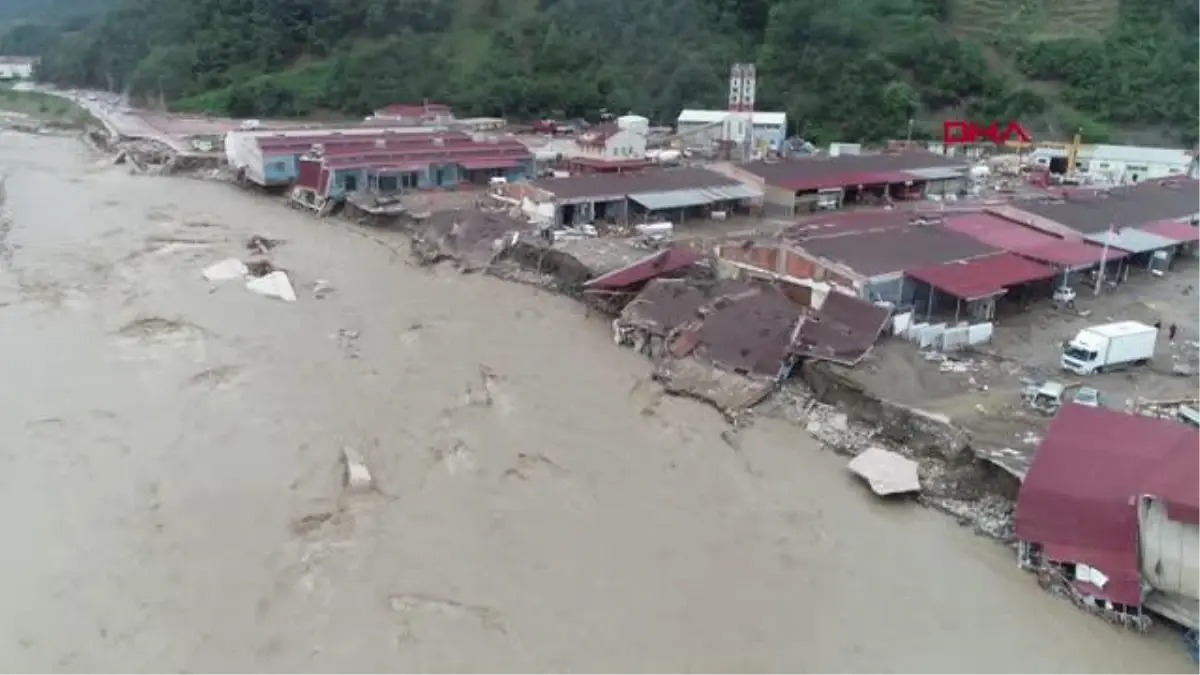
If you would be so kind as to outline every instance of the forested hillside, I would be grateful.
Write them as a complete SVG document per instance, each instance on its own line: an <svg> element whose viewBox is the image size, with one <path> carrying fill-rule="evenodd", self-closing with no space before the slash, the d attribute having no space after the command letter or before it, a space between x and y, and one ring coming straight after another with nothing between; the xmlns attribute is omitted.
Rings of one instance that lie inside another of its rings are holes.
<svg viewBox="0 0 1200 675"><path fill-rule="evenodd" d="M362 114L389 102L433 99L451 102L461 113L526 118L546 115L595 116L599 110L635 111L661 121L671 120L683 106L723 107L729 64L749 60L758 63L760 108L785 109L800 128L793 130L814 139L879 139L905 135L910 116L918 121L916 132L934 132L944 115L962 113L978 119L1019 119L1039 133L1066 136L1081 127L1090 140L1103 140L1131 128L1165 130L1194 143L1197 125L1197 4L1193 0L654 0L120 0L116 8L42 49L41 77L66 85L117 88L182 107L246 116Z"/></svg>

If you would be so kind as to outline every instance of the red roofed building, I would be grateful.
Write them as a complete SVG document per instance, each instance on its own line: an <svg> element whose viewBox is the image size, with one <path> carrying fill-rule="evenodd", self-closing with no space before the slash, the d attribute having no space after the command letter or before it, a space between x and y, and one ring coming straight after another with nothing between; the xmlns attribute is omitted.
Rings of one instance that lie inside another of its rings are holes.
<svg viewBox="0 0 1200 675"><path fill-rule="evenodd" d="M374 118L408 124L420 125L425 124L448 124L456 120L450 107L446 104L427 102L411 104L406 103L392 104L374 112Z"/></svg>
<svg viewBox="0 0 1200 675"><path fill-rule="evenodd" d="M432 131L424 129L377 129L356 127L334 132L325 130L291 134L234 132L227 136L226 149L230 162L245 180L266 187L295 185L322 199L339 199L347 193L361 191L389 193L407 189L453 188L466 184L484 185L496 177L522 181L533 173L533 156L523 144L508 137L475 138L459 132Z"/></svg>
<svg viewBox="0 0 1200 675"><path fill-rule="evenodd" d="M1136 612L1144 606L1196 628L1200 546L1198 535L1200 492L1200 432L1186 424L1068 403L1061 409L1037 451L1020 490L1015 516L1022 564L1051 570L1082 597L1117 611Z"/></svg>
<svg viewBox="0 0 1200 675"><path fill-rule="evenodd" d="M575 140L575 147L567 161L567 170L573 173L608 173L630 171L645 168L652 163L645 159L646 149L646 136L635 129L623 129L611 121L591 128L578 135Z"/></svg>

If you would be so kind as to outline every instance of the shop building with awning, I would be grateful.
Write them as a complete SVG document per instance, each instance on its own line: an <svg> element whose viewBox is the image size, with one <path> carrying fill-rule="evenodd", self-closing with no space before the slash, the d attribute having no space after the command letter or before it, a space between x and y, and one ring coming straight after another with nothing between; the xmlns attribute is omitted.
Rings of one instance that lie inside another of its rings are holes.
<svg viewBox="0 0 1200 675"><path fill-rule="evenodd" d="M1024 202L1012 205L1009 210L1019 219L1022 214L1043 222L1052 222L1077 234L1082 240L1101 246L1111 253L1114 249L1123 252L1110 274L1123 278L1132 270L1150 270L1163 271L1171 267L1178 255L1194 253L1197 237L1194 225L1199 210L1197 196L1200 191L1200 181L1181 177L1144 182L1134 186L1092 191L1075 191L1062 199Z"/></svg>
<svg viewBox="0 0 1200 675"><path fill-rule="evenodd" d="M729 214L747 210L761 195L761 191L720 173L698 168L675 168L671 169L656 169L627 173L592 173L559 178L548 178L532 181L533 194L522 197L547 206L544 210L553 212L553 225L558 226L605 223L624 224L669 221L675 224L684 224L690 220L712 218L717 211Z"/></svg>
<svg viewBox="0 0 1200 675"><path fill-rule="evenodd" d="M363 192L387 195L405 191L433 188L451 189L464 185L486 185L492 178L501 177L515 182L530 177L533 167L533 156L524 145L512 139L479 140L456 132L390 137L383 131L375 137L356 137L351 142L315 143L297 160L296 189L320 200L344 198L349 193ZM288 138L289 151L308 139Z"/></svg>
<svg viewBox="0 0 1200 675"><path fill-rule="evenodd" d="M947 304L952 306L955 322L964 319L974 322L991 321L996 314L997 299L1015 290L1022 291L1026 299L1051 293L1058 272L1053 268L1009 252L1003 252L990 255L938 264L907 271L905 275L924 286L917 291L924 299L916 298L915 306L929 317L939 310L948 310ZM1029 287L1038 285L1043 287L1041 291Z"/></svg>
<svg viewBox="0 0 1200 675"><path fill-rule="evenodd" d="M947 230L935 223L845 233L841 235L786 241L789 276L836 285L862 299L872 302L887 302L895 306L913 306L924 297L921 293L923 283L908 275L909 271L999 254L1000 250L959 233Z"/></svg>
<svg viewBox="0 0 1200 675"><path fill-rule="evenodd" d="M944 227L1005 251L1052 268L1058 272L1060 285L1068 285L1083 272L1097 268L1102 262L1113 263L1128 257L1129 253L1122 249L1111 247L1106 251L1103 246L1078 236L1066 239L1026 225L1007 216L1003 210L993 211L986 209L979 212L954 215L946 218Z"/></svg>

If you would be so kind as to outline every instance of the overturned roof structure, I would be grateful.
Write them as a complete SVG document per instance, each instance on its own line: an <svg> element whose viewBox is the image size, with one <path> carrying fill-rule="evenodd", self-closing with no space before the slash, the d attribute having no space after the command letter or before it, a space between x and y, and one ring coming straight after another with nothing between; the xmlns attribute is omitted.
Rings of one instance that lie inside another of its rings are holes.
<svg viewBox="0 0 1200 675"><path fill-rule="evenodd" d="M805 317L795 340L794 353L807 358L832 361L845 365L854 365L867 355L878 339L890 316L890 311L844 293L833 291L827 295L819 310Z"/></svg>

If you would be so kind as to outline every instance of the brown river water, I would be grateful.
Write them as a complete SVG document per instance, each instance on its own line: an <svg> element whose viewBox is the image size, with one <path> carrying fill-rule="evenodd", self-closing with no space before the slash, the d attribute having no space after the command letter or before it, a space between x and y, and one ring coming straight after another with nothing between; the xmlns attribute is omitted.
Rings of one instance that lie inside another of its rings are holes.
<svg viewBox="0 0 1200 675"><path fill-rule="evenodd" d="M139 176L103 164L74 140L2 134L0 140L9 219L0 234L0 527L7 533L0 571L0 671L462 671L1195 672L1174 639L1118 631L1042 593L1007 550L918 505L880 503L830 454L793 426L765 419L743 434L740 452L721 442L722 418L697 403L657 396L644 359L612 344L608 326L567 299L494 279L413 267L402 239L316 219L223 184ZM204 265L245 252L243 241L254 232L285 240L273 253L301 294L295 304L261 298L235 282L213 289L198 273ZM381 492L348 500L340 491L339 450L348 444L362 451ZM319 278L335 289L320 299L310 289Z"/></svg>

